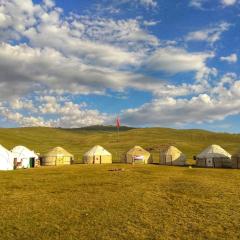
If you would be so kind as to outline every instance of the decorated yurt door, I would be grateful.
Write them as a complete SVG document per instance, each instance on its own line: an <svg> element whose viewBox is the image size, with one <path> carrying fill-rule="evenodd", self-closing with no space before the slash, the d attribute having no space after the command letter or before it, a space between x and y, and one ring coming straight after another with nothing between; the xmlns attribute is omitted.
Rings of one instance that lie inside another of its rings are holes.
<svg viewBox="0 0 240 240"><path fill-rule="evenodd" d="M144 156L142 155L134 155L133 158L133 162L138 164L142 164L145 163L144 160Z"/></svg>
<svg viewBox="0 0 240 240"><path fill-rule="evenodd" d="M213 158L208 158L207 157L206 162L207 167L213 167Z"/></svg>

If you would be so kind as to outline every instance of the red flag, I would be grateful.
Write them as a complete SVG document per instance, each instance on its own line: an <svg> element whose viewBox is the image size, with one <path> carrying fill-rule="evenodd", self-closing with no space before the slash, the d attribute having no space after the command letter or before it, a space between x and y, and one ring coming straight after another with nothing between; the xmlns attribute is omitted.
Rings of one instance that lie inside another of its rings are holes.
<svg viewBox="0 0 240 240"><path fill-rule="evenodd" d="M120 119L121 118L117 117L116 122L116 126L119 130L120 126Z"/></svg>

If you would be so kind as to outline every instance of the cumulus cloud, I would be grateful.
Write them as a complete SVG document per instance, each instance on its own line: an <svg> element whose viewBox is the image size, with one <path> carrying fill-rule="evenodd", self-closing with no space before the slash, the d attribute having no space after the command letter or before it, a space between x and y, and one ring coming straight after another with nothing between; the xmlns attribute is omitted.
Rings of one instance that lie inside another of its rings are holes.
<svg viewBox="0 0 240 240"><path fill-rule="evenodd" d="M189 5L193 7L198 9L205 10L204 5L204 4L212 1L208 0L190 0L190 1ZM239 1L235 0L218 0L219 2L219 6L220 4L225 7L230 6L236 5L235 4Z"/></svg>
<svg viewBox="0 0 240 240"><path fill-rule="evenodd" d="M116 3L119 5L120 4L130 3L134 4L138 6L142 6L146 8L154 8L158 6L158 4L156 0L121 0L115 1L117 0L111 0L111 2Z"/></svg>
<svg viewBox="0 0 240 240"><path fill-rule="evenodd" d="M191 0L189 4L190 6L201 9L203 4L205 1L203 0Z"/></svg>
<svg viewBox="0 0 240 240"><path fill-rule="evenodd" d="M122 112L122 122L135 126L150 125L152 126L160 124L166 126L173 124L177 125L180 124L197 123L210 122L218 120L222 120L226 117L232 115L240 114L240 80L236 80L236 75L229 73L224 76L220 81L207 92L203 94L200 94L189 99L184 97L182 98L167 97L163 98L156 98L151 102L145 104L138 108L126 110Z"/></svg>
<svg viewBox="0 0 240 240"><path fill-rule="evenodd" d="M43 90L47 87L56 91L76 94L103 93L107 87L117 90L121 90L128 86L133 86L138 85L139 88L144 88L144 83L141 84L141 80L144 76L125 71L125 72L112 69L88 65L82 62L80 59L72 57L66 57L56 50L49 48L32 48L26 45L12 46L4 43L0 45L0 83L1 87L0 91L2 99L6 99L9 97L13 97L29 93L37 89L42 89Z"/></svg>
<svg viewBox="0 0 240 240"><path fill-rule="evenodd" d="M138 0L140 4L141 4L148 7L156 7L157 6L157 2L154 0Z"/></svg>
<svg viewBox="0 0 240 240"><path fill-rule="evenodd" d="M237 0L221 0L222 4L225 6L229 6L233 5L237 3Z"/></svg>
<svg viewBox="0 0 240 240"><path fill-rule="evenodd" d="M202 30L191 32L187 35L185 39L188 41L204 41L208 42L212 44L220 40L222 34L229 29L231 25L230 24L226 22L223 22L213 27L207 28Z"/></svg>
<svg viewBox="0 0 240 240"><path fill-rule="evenodd" d="M34 3L30 0L23 1L15 0L0 0L2 4L0 10L0 117L22 126L80 127L97 124L106 124L113 117L90 107L84 102L79 103L71 99L76 95L91 94L105 94L108 89L121 92L130 88L147 91L153 94L154 100L136 109L128 109L122 113L123 120L128 124L148 125L166 123L173 121L181 123L219 119L237 111L238 101L228 106L229 101L234 99L239 93L239 82L233 74L226 75L216 86L212 86L208 76L217 76L217 69L208 66L208 60L214 58L215 52L198 52L188 51L186 47L180 47L176 41L161 41L146 28L155 25L157 21L147 21L140 18L120 20L102 17L84 16L72 13L65 15L62 10L51 0L45 0L39 4ZM224 22L217 26L198 32L190 33L187 38L188 41L200 40L215 43L230 26ZM196 77L190 81L186 80L181 83L172 83L153 76L157 76L161 71L169 76L186 73L194 73ZM150 9L157 7L157 1L151 0L135 0L130 3ZM231 55L221 60L234 61ZM217 111L214 107L221 107L225 114ZM146 67L152 74L142 71ZM200 109L197 113L193 109ZM126 0L122 2L130 2Z"/></svg>
<svg viewBox="0 0 240 240"><path fill-rule="evenodd" d="M52 1L45 1L43 5L33 4L31 0L26 0L22 5L18 0L4 1L4 5L0 9L0 40L27 38L33 47L48 47L56 49L67 55L73 55L86 61L92 63L105 66L114 65L112 66L133 65L138 64L139 58L139 52L140 46L137 50L129 47L136 45L138 42L156 45L159 43L157 38L141 29L139 21L135 20L122 20L116 21L109 19L100 18L96 19L84 16L73 14L64 18L62 14L62 9L56 7ZM144 47L142 43L141 49Z"/></svg>
<svg viewBox="0 0 240 240"><path fill-rule="evenodd" d="M211 73L215 73L215 69L209 69L206 65L207 59L214 57L214 53L209 53L187 52L184 48L169 47L161 48L154 52L153 55L148 58L146 62L146 66L150 69L155 70L172 73L173 74L184 72L196 72L197 74L196 76L198 80L208 76Z"/></svg>
<svg viewBox="0 0 240 240"><path fill-rule="evenodd" d="M6 121L10 121L22 127L33 126L62 127L71 128L75 128L92 125L103 124L108 120L107 115L96 110L88 109L86 103L75 103L60 96L48 95L38 97L34 103L32 100L21 98L23 99L16 99L9 104L6 103L1 106L0 111L0 116L6 120ZM24 109L28 109L28 113L23 113Z"/></svg>
<svg viewBox="0 0 240 240"><path fill-rule="evenodd" d="M238 57L237 54L234 53L230 55L225 57L221 57L220 59L221 61L225 61L229 63L236 63L238 61Z"/></svg>

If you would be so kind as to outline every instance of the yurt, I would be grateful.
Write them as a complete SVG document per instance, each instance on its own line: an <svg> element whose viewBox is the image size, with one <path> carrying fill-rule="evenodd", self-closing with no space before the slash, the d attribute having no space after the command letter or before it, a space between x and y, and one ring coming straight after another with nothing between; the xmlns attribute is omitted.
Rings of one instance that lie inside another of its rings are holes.
<svg viewBox="0 0 240 240"><path fill-rule="evenodd" d="M199 167L222 168L231 168L232 164L231 159L231 155L220 146L218 145L211 145L198 155L197 154L196 161L196 165Z"/></svg>
<svg viewBox="0 0 240 240"><path fill-rule="evenodd" d="M70 153L61 147L56 147L54 148L46 154L41 157L41 164L44 166L54 166L65 165L69 165L72 163L74 156Z"/></svg>
<svg viewBox="0 0 240 240"><path fill-rule="evenodd" d="M103 164L112 163L112 154L105 149L101 146L97 145L98 146L95 146L87 152L84 154L83 159L84 163L87 164Z"/></svg>
<svg viewBox="0 0 240 240"><path fill-rule="evenodd" d="M160 164L163 165L183 166L185 165L186 157L180 150L173 146L171 146L164 150L161 150L160 153Z"/></svg>
<svg viewBox="0 0 240 240"><path fill-rule="evenodd" d="M127 163L138 164L145 164L149 163L151 154L147 151L141 147L139 146L135 146L135 147L129 150L126 155L126 161Z"/></svg>
<svg viewBox="0 0 240 240"><path fill-rule="evenodd" d="M1 145L0 146L0 170L13 170L14 168L14 161L13 154L8 150Z"/></svg>
<svg viewBox="0 0 240 240"><path fill-rule="evenodd" d="M15 146L11 151L13 155L14 159L14 163L17 169L18 168L30 168L35 167L35 164L38 159L38 155L33 151L24 146Z"/></svg>
<svg viewBox="0 0 240 240"><path fill-rule="evenodd" d="M232 157L232 168L236 168L236 169L240 168L240 149L239 151L235 153Z"/></svg>

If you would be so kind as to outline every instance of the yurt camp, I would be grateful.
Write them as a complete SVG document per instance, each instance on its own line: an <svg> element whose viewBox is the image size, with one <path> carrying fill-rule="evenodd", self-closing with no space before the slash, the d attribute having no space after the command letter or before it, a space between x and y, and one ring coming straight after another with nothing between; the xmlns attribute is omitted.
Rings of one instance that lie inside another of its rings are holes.
<svg viewBox="0 0 240 240"><path fill-rule="evenodd" d="M138 164L145 164L149 163L151 154L147 151L141 147L139 146L135 146L127 152L126 157L126 161L127 163Z"/></svg>
<svg viewBox="0 0 240 240"><path fill-rule="evenodd" d="M236 168L236 169L240 168L240 150L233 155L232 156L232 168Z"/></svg>
<svg viewBox="0 0 240 240"><path fill-rule="evenodd" d="M173 146L171 146L165 149L161 150L160 151L160 164L163 165L183 166L184 166L186 161L186 157L180 150Z"/></svg>
<svg viewBox="0 0 240 240"><path fill-rule="evenodd" d="M41 165L46 166L54 166L65 165L69 165L72 163L74 156L66 150L64 148L60 147L55 147L46 154L42 156L41 157Z"/></svg>
<svg viewBox="0 0 240 240"><path fill-rule="evenodd" d="M112 154L105 149L101 146L97 145L98 146L95 146L87 152L84 154L83 158L83 162L86 164L103 164L112 163Z"/></svg>
<svg viewBox="0 0 240 240"><path fill-rule="evenodd" d="M13 170L14 168L14 161L13 154L8 150L1 145L0 146L0 170Z"/></svg>
<svg viewBox="0 0 240 240"><path fill-rule="evenodd" d="M218 145L212 145L208 147L196 157L196 166L200 167L219 168L230 168L232 167L231 156L229 153L220 146Z"/></svg>
<svg viewBox="0 0 240 240"><path fill-rule="evenodd" d="M33 151L24 146L15 146L11 151L13 155L14 159L14 163L17 169L18 168L30 168L35 167L36 163L38 159L38 155Z"/></svg>

